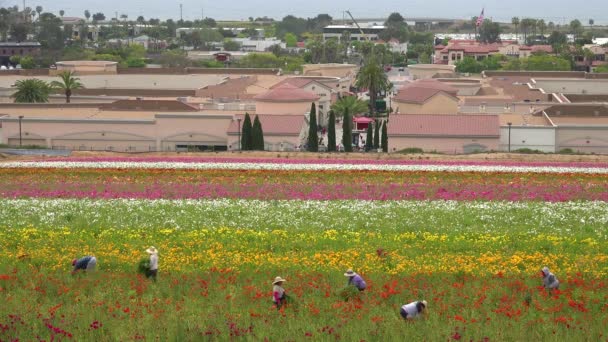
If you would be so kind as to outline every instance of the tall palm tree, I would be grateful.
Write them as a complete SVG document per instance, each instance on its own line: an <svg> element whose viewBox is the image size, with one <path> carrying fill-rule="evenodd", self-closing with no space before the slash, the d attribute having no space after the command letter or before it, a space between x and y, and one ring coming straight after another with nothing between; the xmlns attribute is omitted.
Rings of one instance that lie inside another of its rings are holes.
<svg viewBox="0 0 608 342"><path fill-rule="evenodd" d="M380 63L373 57L370 57L359 71L355 84L358 88L364 88L368 89L370 114L373 118L375 115L375 106L377 97L379 92L388 90L390 86L390 82Z"/></svg>
<svg viewBox="0 0 608 342"><path fill-rule="evenodd" d="M27 79L23 80L16 81L15 86L18 90L13 94L11 95L15 103L44 103L48 102L49 95L52 90L51 86L48 83L38 79Z"/></svg>
<svg viewBox="0 0 608 342"><path fill-rule="evenodd" d="M81 83L79 78L74 78L74 73L70 71L71 72L63 72L59 74L61 81L54 81L50 83L52 87L58 88L64 91L66 98L66 103L70 103L70 98L72 95L73 90L84 88L83 84Z"/></svg>
<svg viewBox="0 0 608 342"><path fill-rule="evenodd" d="M339 99L332 105L331 109L335 112L339 114L338 116L343 116L347 110L354 115L366 112L368 108L368 104L364 101L359 99L355 96L346 96Z"/></svg>
<svg viewBox="0 0 608 342"><path fill-rule="evenodd" d="M516 38L517 40L518 38L518 30L520 22L520 21L519 17L513 17L511 20L512 25L515 26Z"/></svg>

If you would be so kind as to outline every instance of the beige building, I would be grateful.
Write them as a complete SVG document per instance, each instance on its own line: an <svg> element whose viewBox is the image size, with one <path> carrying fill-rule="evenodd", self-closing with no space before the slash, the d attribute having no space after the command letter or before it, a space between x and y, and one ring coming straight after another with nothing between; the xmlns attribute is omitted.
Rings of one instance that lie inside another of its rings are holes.
<svg viewBox="0 0 608 342"><path fill-rule="evenodd" d="M283 84L276 87L254 97L256 104L256 113L262 114L281 115L285 114L292 115L303 115L309 112L312 103L318 104L319 97L313 93L299 88L290 84Z"/></svg>
<svg viewBox="0 0 608 342"><path fill-rule="evenodd" d="M449 75L455 74L455 65L431 64L414 64L407 67L410 73L415 80L420 79L428 79L432 78L438 74Z"/></svg>
<svg viewBox="0 0 608 342"><path fill-rule="evenodd" d="M49 75L58 74L64 72L73 72L77 75L96 75L113 74L117 74L117 67L118 63L111 61L61 61L56 63L56 70L51 70Z"/></svg>
<svg viewBox="0 0 608 342"><path fill-rule="evenodd" d="M284 84L289 84L311 93L315 94L318 98L317 103L317 120L319 124L326 125L330 107L336 100L338 91L334 88L331 87L333 79L329 79L330 83L321 83L328 80L323 78L319 80L314 77L290 77L272 86L271 89L274 89Z"/></svg>
<svg viewBox="0 0 608 342"><path fill-rule="evenodd" d="M391 115L388 127L389 152L397 152L407 148L419 148L426 152L436 152L454 154L498 150L500 134L498 115L429 114L410 114L406 115Z"/></svg>
<svg viewBox="0 0 608 342"><path fill-rule="evenodd" d="M307 64L303 65L303 75L308 76L317 76L336 77L343 78L354 77L357 73L359 69L357 65L351 64L328 63L326 64Z"/></svg>
<svg viewBox="0 0 608 342"><path fill-rule="evenodd" d="M392 98L392 102L391 106L394 108L396 113L407 114L433 114L437 113L454 114L458 112L459 99L456 95L458 91L457 89L437 80L428 79L424 80L419 80L409 84L401 88L396 96Z"/></svg>

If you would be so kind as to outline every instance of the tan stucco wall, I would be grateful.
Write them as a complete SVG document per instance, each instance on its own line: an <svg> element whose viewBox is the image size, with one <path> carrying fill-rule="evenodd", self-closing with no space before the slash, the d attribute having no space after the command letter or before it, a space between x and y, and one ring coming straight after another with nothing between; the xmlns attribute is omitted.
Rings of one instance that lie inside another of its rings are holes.
<svg viewBox="0 0 608 342"><path fill-rule="evenodd" d="M425 79L432 78L435 74L440 73L454 73L456 68L452 65L432 64L418 64L416 65L410 65L408 68L410 73L414 79Z"/></svg>
<svg viewBox="0 0 608 342"><path fill-rule="evenodd" d="M608 127L598 128L570 127L558 127L557 132L556 151L569 148L575 151L578 151L586 153L608 153Z"/></svg>
<svg viewBox="0 0 608 342"><path fill-rule="evenodd" d="M256 113L261 114L286 114L301 115L306 113L310 111L311 105L312 102L276 102L256 101ZM318 103L315 104L318 106Z"/></svg>
<svg viewBox="0 0 608 342"><path fill-rule="evenodd" d="M471 145L478 144L484 146L486 150L498 150L499 144L499 138L452 138L430 137L421 138L417 137L407 137L389 136L389 151L394 152L413 147L421 148L426 152L430 152L434 151L449 154L456 154L463 153L466 145Z"/></svg>
<svg viewBox="0 0 608 342"><path fill-rule="evenodd" d="M108 74L117 74L117 64L99 65L65 65L57 64L57 68L54 70L50 70L49 73L52 77L62 72L69 71L75 72L78 75L85 75Z"/></svg>
<svg viewBox="0 0 608 342"><path fill-rule="evenodd" d="M285 135L274 135L270 136L266 135L264 138L265 145L265 149L269 151L296 151L297 146L301 145L301 142L299 136ZM238 150L238 136L230 135L228 139L228 150Z"/></svg>
<svg viewBox="0 0 608 342"><path fill-rule="evenodd" d="M443 94L439 93L421 105L409 103L399 102L398 100L394 100L392 105L397 111L397 113L404 114L454 114L458 113L458 102L453 98Z"/></svg>
<svg viewBox="0 0 608 342"><path fill-rule="evenodd" d="M358 69L357 65L347 64L304 64L303 67L303 75L317 76L338 77L345 77L349 75L355 75Z"/></svg>

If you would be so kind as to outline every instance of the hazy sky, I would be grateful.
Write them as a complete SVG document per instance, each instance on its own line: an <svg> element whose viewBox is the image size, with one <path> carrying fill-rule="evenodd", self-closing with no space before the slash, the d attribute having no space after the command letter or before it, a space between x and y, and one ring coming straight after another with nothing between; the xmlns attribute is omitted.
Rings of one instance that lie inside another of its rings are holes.
<svg viewBox="0 0 608 342"><path fill-rule="evenodd" d="M344 10L350 10L355 17L383 17L395 10L405 16L443 17L452 18L468 18L478 15L484 6L486 16L501 21L509 21L512 16L541 18L558 23L568 22L574 18L579 18L585 25L591 17L597 24L608 23L608 0L598 0L569 1L565 0L485 0L461 1L447 0L373 0L250 0L212 1L180 0L176 1L158 0L110 0L98 1L76 0L25 0L28 7L43 6L45 11L57 12L62 9L66 11L66 16L83 16L83 12L87 9L94 13L101 11L109 18L114 16L115 12L127 14L131 19L143 14L144 18L179 19L180 13L179 4L183 3L183 16L185 20L199 18L203 15L218 19L246 19L250 16L267 16L279 19L288 14L292 14L303 17L312 17L319 13L327 13L336 18L341 18ZM23 6L23 0L0 0L0 7L16 5Z"/></svg>

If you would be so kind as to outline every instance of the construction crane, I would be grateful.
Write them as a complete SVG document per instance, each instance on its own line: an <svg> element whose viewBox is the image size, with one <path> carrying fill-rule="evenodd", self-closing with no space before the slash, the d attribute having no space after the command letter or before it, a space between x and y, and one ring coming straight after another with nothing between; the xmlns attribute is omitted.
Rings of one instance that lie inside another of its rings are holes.
<svg viewBox="0 0 608 342"><path fill-rule="evenodd" d="M367 40L367 36L352 15L348 9L346 12L349 16L350 16L353 21L353 22L359 30L364 40Z"/></svg>

